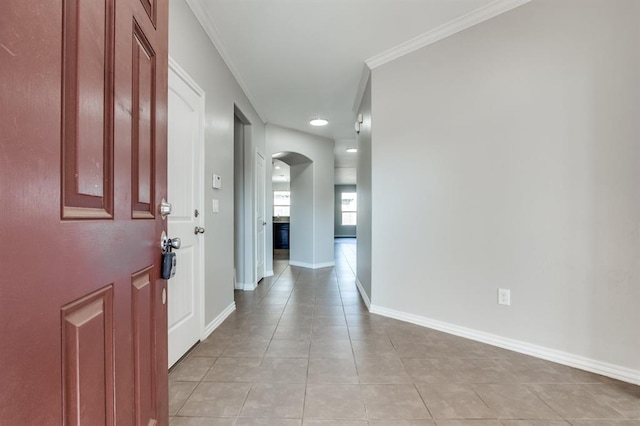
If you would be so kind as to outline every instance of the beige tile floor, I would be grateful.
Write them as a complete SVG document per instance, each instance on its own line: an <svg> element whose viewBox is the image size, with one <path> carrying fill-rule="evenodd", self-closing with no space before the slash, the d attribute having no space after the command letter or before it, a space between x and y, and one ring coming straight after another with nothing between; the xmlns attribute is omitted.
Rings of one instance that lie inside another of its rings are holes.
<svg viewBox="0 0 640 426"><path fill-rule="evenodd" d="M625 426L640 425L640 388L588 373L417 326L368 313L360 299L355 284L355 240L336 240L336 267L313 271L289 266L286 260L275 260L275 277L266 278L254 292L235 292L237 310L206 340L200 344L170 372L170 413L172 426L236 425L315 426L384 426L563 426Z"/></svg>

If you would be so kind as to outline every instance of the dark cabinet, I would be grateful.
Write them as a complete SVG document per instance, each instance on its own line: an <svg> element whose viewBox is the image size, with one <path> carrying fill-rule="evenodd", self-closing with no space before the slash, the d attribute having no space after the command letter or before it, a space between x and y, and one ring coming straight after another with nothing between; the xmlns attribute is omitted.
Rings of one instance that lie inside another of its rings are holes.
<svg viewBox="0 0 640 426"><path fill-rule="evenodd" d="M289 249L289 223L273 223L273 249Z"/></svg>

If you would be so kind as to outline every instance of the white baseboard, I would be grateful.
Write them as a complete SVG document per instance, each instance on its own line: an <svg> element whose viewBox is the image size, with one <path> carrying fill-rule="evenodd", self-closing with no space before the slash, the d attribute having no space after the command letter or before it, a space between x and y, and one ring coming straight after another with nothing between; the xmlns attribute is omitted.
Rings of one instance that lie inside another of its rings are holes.
<svg viewBox="0 0 640 426"><path fill-rule="evenodd" d="M265 278L268 277L274 276L274 271L272 270L268 270L270 271L265 271Z"/></svg>
<svg viewBox="0 0 640 426"><path fill-rule="evenodd" d="M428 318L395 310L371 304L369 312L403 321L488 344L561 364L630 383L640 385L640 371L592 359L562 351L541 346L508 338ZM360 288L360 282L357 287Z"/></svg>
<svg viewBox="0 0 640 426"><path fill-rule="evenodd" d="M356 280L356 285L357 287L361 297L368 309L372 308L371 307L371 303L369 297L364 289L361 282L357 278Z"/></svg>
<svg viewBox="0 0 640 426"><path fill-rule="evenodd" d="M210 336L217 327L221 325L224 320L232 313L236 310L236 305L234 300L222 313L220 313L212 322L205 326L204 334L200 340L203 340Z"/></svg>
<svg viewBox="0 0 640 426"><path fill-rule="evenodd" d="M314 264L302 262L294 261L289 260L289 264L292 266L302 267L312 269L317 269L331 267L335 266L335 262L334 261L330 262L320 263Z"/></svg>
<svg viewBox="0 0 640 426"><path fill-rule="evenodd" d="M255 283L235 283L235 290L252 291L256 289L257 288L257 284Z"/></svg>

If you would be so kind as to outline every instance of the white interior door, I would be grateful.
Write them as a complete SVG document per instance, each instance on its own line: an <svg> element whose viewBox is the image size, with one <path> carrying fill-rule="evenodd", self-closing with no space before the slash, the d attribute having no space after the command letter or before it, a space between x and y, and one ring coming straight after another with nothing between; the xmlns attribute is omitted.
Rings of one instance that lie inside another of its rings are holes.
<svg viewBox="0 0 640 426"><path fill-rule="evenodd" d="M204 161L204 93L179 66L170 60L168 102L168 200L173 206L173 211L168 217L168 234L170 238L181 238L181 249L175 250L177 259L176 274L168 283L168 360L170 366L182 357L202 336L204 322L203 318L204 256L204 234L195 232L196 228L202 228L204 221L203 197Z"/></svg>
<svg viewBox="0 0 640 426"><path fill-rule="evenodd" d="M265 214L265 160L263 156L257 152L256 161L256 246L256 282L260 281L264 276L265 237L265 229L266 225Z"/></svg>

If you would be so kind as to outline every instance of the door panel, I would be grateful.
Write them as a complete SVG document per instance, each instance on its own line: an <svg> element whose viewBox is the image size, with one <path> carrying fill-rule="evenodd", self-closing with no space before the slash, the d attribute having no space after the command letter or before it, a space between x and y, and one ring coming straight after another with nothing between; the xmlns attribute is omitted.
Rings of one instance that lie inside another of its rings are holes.
<svg viewBox="0 0 640 426"><path fill-rule="evenodd" d="M153 341L156 337L156 305L153 301L162 296L157 294L157 287L153 285L153 265L133 275L132 280L133 343L134 353L134 366L135 372L134 381L136 425L148 425L151 420L158 419L155 400L155 378L156 360Z"/></svg>
<svg viewBox="0 0 640 426"><path fill-rule="evenodd" d="M23 0L4 0L0 17L0 69L3 87L0 99L0 186L3 205L0 220L4 240L12 242L0 246L2 273L0 277L0 364L7 367L0 370L0 425L122 425L168 423L166 337L166 308L162 297L167 282L158 279L161 256L158 240L167 223L157 215L157 201L166 196L167 0L157 2L154 25L141 0L115 0L40 2L37 7ZM135 44L145 47L146 65L154 58L156 65L133 69ZM146 203L142 219L132 219L133 199ZM134 155L140 170L135 185L145 195L132 197ZM135 40L135 22L142 36ZM135 145L142 137L144 146ZM139 85L132 76L139 75Z"/></svg>
<svg viewBox="0 0 640 426"><path fill-rule="evenodd" d="M113 135L113 38L115 23L113 12L113 0L104 0L80 4L80 0L66 0L63 7L62 43L63 71L62 127L64 188L63 217L67 219L88 218L111 218L113 203L112 157Z"/></svg>
<svg viewBox="0 0 640 426"><path fill-rule="evenodd" d="M157 14L156 16L157 6L157 0L140 0L142 3L145 10L146 11L149 18L154 24L155 27L156 22Z"/></svg>
<svg viewBox="0 0 640 426"><path fill-rule="evenodd" d="M109 285L93 294L62 308L63 394L63 414L64 424L74 425L113 424L114 393L113 382L114 371L113 352L113 286Z"/></svg>
<svg viewBox="0 0 640 426"><path fill-rule="evenodd" d="M154 133L155 113L156 60L154 51L142 29L136 22L134 28L133 38L132 91L132 185L132 218L153 218L154 208L153 191L154 187L155 165L153 160L155 137Z"/></svg>
<svg viewBox="0 0 640 426"><path fill-rule="evenodd" d="M203 191L204 169L204 93L188 75L175 63L171 61L169 77L168 108L169 112L168 129L168 193L173 205L173 212L168 221L169 234L172 238L179 237L183 245L176 253L178 268L175 275L170 281L168 303L168 366L172 365L182 357L200 339L204 322L202 305L204 281L203 260L205 234L195 234L195 227L201 227L204 222Z"/></svg>

